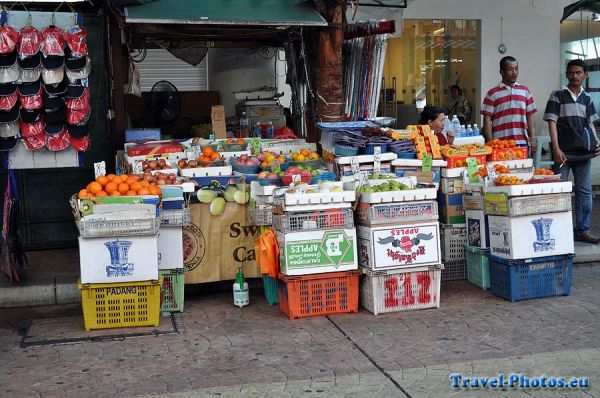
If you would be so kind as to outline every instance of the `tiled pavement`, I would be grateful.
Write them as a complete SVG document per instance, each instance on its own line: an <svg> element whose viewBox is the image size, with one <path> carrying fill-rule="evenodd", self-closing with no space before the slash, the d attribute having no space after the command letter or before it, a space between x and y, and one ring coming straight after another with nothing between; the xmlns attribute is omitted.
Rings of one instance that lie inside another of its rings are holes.
<svg viewBox="0 0 600 398"><path fill-rule="evenodd" d="M356 314L332 316L290 321L280 313L278 307L269 307L257 290L250 306L240 310L231 305L231 294L213 294L187 299L182 332L177 335L129 338L123 340L18 348L16 326L19 319L39 316L46 310L38 308L33 315L21 310L0 310L0 397L99 397L159 395L173 397L217 396L222 397L347 397L443 397L447 396L540 397L577 397L600 396L600 296L596 287L600 284L600 267L580 266L575 268L572 296L509 303L462 281L442 284L441 309L397 313L375 316L363 310ZM468 375L493 376L500 372L522 372L531 376L545 375L588 376L592 379L589 390L465 391L451 390L448 374L460 371ZM77 306L63 306L61 316L79 312ZM73 328L79 330L83 325L73 321Z"/></svg>

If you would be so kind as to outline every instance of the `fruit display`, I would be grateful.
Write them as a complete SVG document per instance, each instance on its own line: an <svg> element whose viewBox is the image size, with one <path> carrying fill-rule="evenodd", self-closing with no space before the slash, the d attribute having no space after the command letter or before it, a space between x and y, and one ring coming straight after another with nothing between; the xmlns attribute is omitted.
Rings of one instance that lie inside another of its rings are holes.
<svg viewBox="0 0 600 398"><path fill-rule="evenodd" d="M440 151L443 157L447 158L455 156L469 156L484 155L488 155L492 153L492 147L488 145L484 145L477 143L469 143L471 144L457 145L445 145L440 147Z"/></svg>
<svg viewBox="0 0 600 398"><path fill-rule="evenodd" d="M319 159L319 155L315 152L311 151L307 149L301 149L298 153L294 152L291 153L291 159L296 162L302 162L312 160L317 160Z"/></svg>
<svg viewBox="0 0 600 398"><path fill-rule="evenodd" d="M336 185L331 182L327 181L323 181L318 183L317 185L309 185L305 183L301 182L290 188L285 191L286 194L307 194L328 193L343 192L343 187L339 185Z"/></svg>
<svg viewBox="0 0 600 398"><path fill-rule="evenodd" d="M163 173L159 171L154 173L147 172L141 175L136 175L141 181L145 180L156 185L174 185L179 184L185 182L190 182L189 177L179 177L174 173ZM195 181L192 182L196 183Z"/></svg>
<svg viewBox="0 0 600 398"><path fill-rule="evenodd" d="M442 155L437 137L432 132L428 125L408 125L407 130L411 133L410 137L416 148L416 155L418 159L422 159L426 155L430 155L434 159L441 159Z"/></svg>
<svg viewBox="0 0 600 398"><path fill-rule="evenodd" d="M505 166L501 164L496 164L492 167L494 168L494 172L498 174L506 174L511 172L511 170ZM478 172L474 174L483 177L487 177L488 175L488 169L485 167L483 167L478 170Z"/></svg>
<svg viewBox="0 0 600 398"><path fill-rule="evenodd" d="M155 181L142 180L139 176L127 174L117 175L113 174L109 174L105 176L99 176L96 180L89 183L85 188L80 190L78 194L78 199L108 196L126 196L149 195L161 195L161 190ZM153 177L151 173L149 177Z"/></svg>
<svg viewBox="0 0 600 398"><path fill-rule="evenodd" d="M515 140L509 139L495 139L486 144L493 149L490 155L489 153L489 160L492 161L517 160L525 159L528 157L527 148L525 147L517 147Z"/></svg>
<svg viewBox="0 0 600 398"><path fill-rule="evenodd" d="M482 165L486 163L486 155L465 156L461 156L455 155L457 156L451 156L446 158L447 168L456 168L467 167L467 158L471 157L475 159L477 165Z"/></svg>
<svg viewBox="0 0 600 398"><path fill-rule="evenodd" d="M230 162L233 169L238 172L248 174L256 174L260 166L260 162L258 158L253 156L249 156L244 154L239 157L230 158Z"/></svg>
<svg viewBox="0 0 600 398"><path fill-rule="evenodd" d="M262 151L257 157L260 162L260 166L264 170L276 168L280 168L284 164L285 164L287 160L285 156L268 151Z"/></svg>
<svg viewBox="0 0 600 398"><path fill-rule="evenodd" d="M221 159L222 157L220 153L209 146L205 146L202 150L202 155L198 157L197 161L199 165L199 167L206 167L211 165L211 163Z"/></svg>
<svg viewBox="0 0 600 398"><path fill-rule="evenodd" d="M284 173L283 171L280 177L284 185L289 185L293 182L298 182L293 180L296 178L293 176L299 176L301 182L310 183L313 177L319 175L318 170L313 169L309 166L305 168L306 167L300 166L290 166Z"/></svg>
<svg viewBox="0 0 600 398"><path fill-rule="evenodd" d="M487 145L491 147L493 149L500 149L513 148L517 146L515 140L511 139L493 139L493 140L487 143Z"/></svg>
<svg viewBox="0 0 600 398"><path fill-rule="evenodd" d="M225 165L225 161L221 158L217 158L213 161L206 162L205 159L203 162L199 159L203 157L199 157L198 160L193 160L195 159L189 160L181 159L177 162L177 166L181 169L195 168L202 167L217 167Z"/></svg>
<svg viewBox="0 0 600 398"><path fill-rule="evenodd" d="M168 163L166 159L159 159L155 160L145 160L141 162L142 168L143 173L161 170L173 169L175 167L174 166Z"/></svg>
<svg viewBox="0 0 600 398"><path fill-rule="evenodd" d="M398 182L394 180L389 180L377 185L364 185L357 188L357 193L366 193L383 192L396 191L409 190L410 187L402 183Z"/></svg>
<svg viewBox="0 0 600 398"><path fill-rule="evenodd" d="M494 181L496 185L519 185L524 184L524 182L521 178L514 176L506 175L502 175L497 177Z"/></svg>
<svg viewBox="0 0 600 398"><path fill-rule="evenodd" d="M200 189L196 192L196 197L200 203L211 204L209 209L211 214L217 216L223 213L226 202L234 202L241 205L244 205L248 203L250 199L249 185L242 183L231 183L224 188L207 186Z"/></svg>
<svg viewBox="0 0 600 398"><path fill-rule="evenodd" d="M535 170L534 175L553 176L555 175L553 171L548 169L541 168Z"/></svg>

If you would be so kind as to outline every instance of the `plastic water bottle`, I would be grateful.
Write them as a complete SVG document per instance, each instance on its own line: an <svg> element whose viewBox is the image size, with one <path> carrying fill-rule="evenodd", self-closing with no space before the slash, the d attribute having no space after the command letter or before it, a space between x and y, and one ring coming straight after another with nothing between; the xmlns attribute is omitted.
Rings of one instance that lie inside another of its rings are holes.
<svg viewBox="0 0 600 398"><path fill-rule="evenodd" d="M452 125L448 116L446 115L444 119L444 126L442 132L445 133L446 133L452 129Z"/></svg>
<svg viewBox="0 0 600 398"><path fill-rule="evenodd" d="M259 122L257 122L255 126L254 135L254 137L261 138L262 134L262 128Z"/></svg>
<svg viewBox="0 0 600 398"><path fill-rule="evenodd" d="M469 137L473 136L473 130L471 125L467 125L466 129L465 133L466 132L465 136Z"/></svg>
<svg viewBox="0 0 600 398"><path fill-rule="evenodd" d="M249 290L248 283L246 282L243 274L241 268L238 268L238 271L236 275L235 282L233 285L233 293L234 305L241 308L249 304Z"/></svg>
<svg viewBox="0 0 600 398"><path fill-rule="evenodd" d="M480 131L476 123L475 125L474 123L473 128L473 136L478 136L480 135Z"/></svg>
<svg viewBox="0 0 600 398"><path fill-rule="evenodd" d="M461 135L461 127L460 122L457 116L458 115L453 115L453 117L451 121L452 127L453 132L454 130L455 136L456 137L460 137Z"/></svg>
<svg viewBox="0 0 600 398"><path fill-rule="evenodd" d="M275 134L275 128L272 121L270 121L268 126L267 133L267 138L269 139L273 139Z"/></svg>
<svg viewBox="0 0 600 398"><path fill-rule="evenodd" d="M240 137L244 138L248 137L250 125L249 127L249 121L246 115L246 112L242 112L242 115L239 120L240 128Z"/></svg>

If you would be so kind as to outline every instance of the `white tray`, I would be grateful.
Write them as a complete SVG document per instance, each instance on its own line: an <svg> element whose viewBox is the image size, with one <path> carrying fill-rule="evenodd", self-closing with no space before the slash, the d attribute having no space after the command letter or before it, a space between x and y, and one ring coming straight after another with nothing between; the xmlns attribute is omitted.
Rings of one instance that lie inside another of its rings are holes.
<svg viewBox="0 0 600 398"><path fill-rule="evenodd" d="M398 191L367 193L361 193L359 199L362 203L384 203L405 202L409 201L432 200L436 199L437 195L437 188L423 188L421 189Z"/></svg>
<svg viewBox="0 0 600 398"><path fill-rule="evenodd" d="M206 167L179 169L180 175L190 177L209 177L228 176L232 175L232 166L221 166L219 167Z"/></svg>
<svg viewBox="0 0 600 398"><path fill-rule="evenodd" d="M156 170L152 170L151 173L153 175L159 172L163 173L164 174L170 174L172 173L177 175L179 170L178 168L170 168L168 169Z"/></svg>
<svg viewBox="0 0 600 398"><path fill-rule="evenodd" d="M422 160L418 159L409 159L399 158L392 161L392 166L396 166L417 167L422 167ZM447 166L447 162L443 160L433 160L432 165L432 167L445 167Z"/></svg>
<svg viewBox="0 0 600 398"><path fill-rule="evenodd" d="M533 166L533 159L521 159L519 160L512 160L500 161L488 162L487 165L493 165L500 164L512 170L513 169L521 169L532 168Z"/></svg>
<svg viewBox="0 0 600 398"><path fill-rule="evenodd" d="M273 196L274 192L279 188L281 188L282 187L271 185L265 186L261 186L260 183L259 183L255 181L250 182L251 190L255 195L260 196Z"/></svg>
<svg viewBox="0 0 600 398"><path fill-rule="evenodd" d="M335 159L335 162L340 165L351 164L353 157L357 159L359 164L362 163L374 163L374 155L359 155L355 156L340 157ZM397 159L397 155L394 153L385 152L387 153L381 153L380 158L380 162L391 161Z"/></svg>
<svg viewBox="0 0 600 398"><path fill-rule="evenodd" d="M445 168L441 169L441 175L442 177L451 178L461 177L466 169L466 167L461 167L459 168Z"/></svg>
<svg viewBox="0 0 600 398"><path fill-rule="evenodd" d="M283 201L275 204L277 206L281 206L282 211L291 212L300 212L322 210L336 209L345 208L349 208L353 205L348 202L336 203L316 204L294 205L286 205Z"/></svg>
<svg viewBox="0 0 600 398"><path fill-rule="evenodd" d="M524 196L546 194L567 193L572 191L572 183L568 181L566 182L545 183L535 184L526 184L502 186L488 186L486 190L487 193L505 193L509 196Z"/></svg>
<svg viewBox="0 0 600 398"><path fill-rule="evenodd" d="M460 145L472 144L476 143L481 145L485 144L485 139L483 136L479 135L478 136L460 137L455 137L453 143L453 145L459 146Z"/></svg>
<svg viewBox="0 0 600 398"><path fill-rule="evenodd" d="M349 203L356 200L356 191L344 191L342 192L337 192L315 193L307 194L297 193L293 194L287 193L283 195L286 205L291 206L313 204L323 204L336 203L336 204L348 202Z"/></svg>

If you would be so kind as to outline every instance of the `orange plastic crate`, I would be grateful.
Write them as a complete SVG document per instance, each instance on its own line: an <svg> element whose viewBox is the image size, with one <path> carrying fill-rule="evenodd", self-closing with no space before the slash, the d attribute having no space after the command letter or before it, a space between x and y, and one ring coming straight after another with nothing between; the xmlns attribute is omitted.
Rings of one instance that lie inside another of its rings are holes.
<svg viewBox="0 0 600 398"><path fill-rule="evenodd" d="M278 293L280 310L291 319L303 318L322 315L358 312L359 278L360 270L352 270L352 271L296 276L291 277L279 274L280 283Z"/></svg>
<svg viewBox="0 0 600 398"><path fill-rule="evenodd" d="M514 147L512 148L493 149L491 154L488 157L488 161L494 161L515 160L528 159L528 151L527 147ZM502 156L499 155L502 153Z"/></svg>
<svg viewBox="0 0 600 398"><path fill-rule="evenodd" d="M478 160L478 164L485 164L486 162L486 155L477 155L473 156L454 156L448 157L446 158L447 164L447 168L451 168L466 167L466 160L468 157L472 157Z"/></svg>

